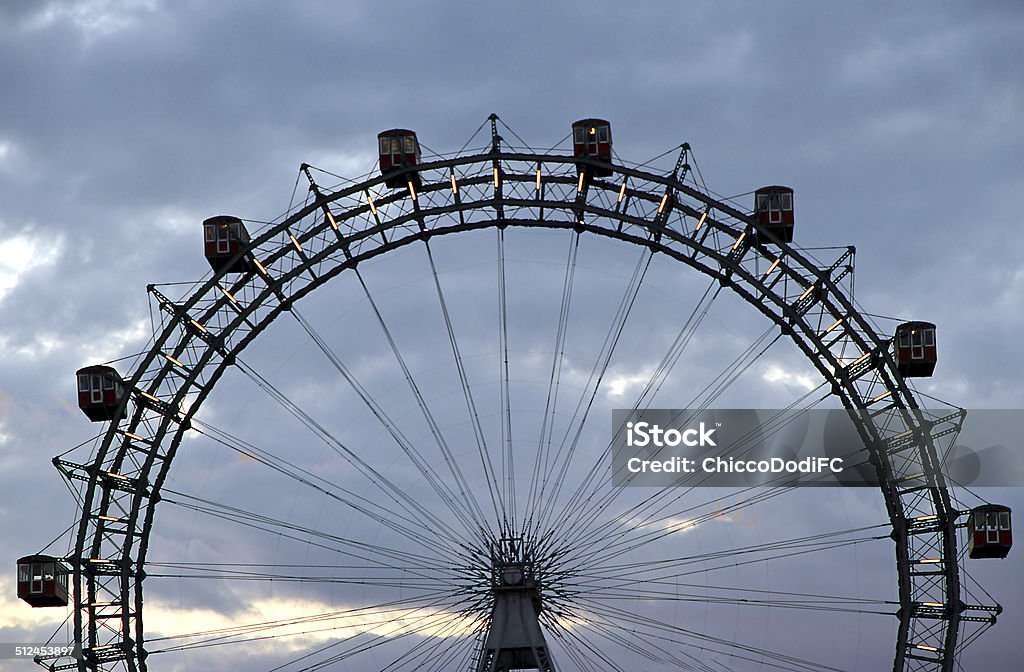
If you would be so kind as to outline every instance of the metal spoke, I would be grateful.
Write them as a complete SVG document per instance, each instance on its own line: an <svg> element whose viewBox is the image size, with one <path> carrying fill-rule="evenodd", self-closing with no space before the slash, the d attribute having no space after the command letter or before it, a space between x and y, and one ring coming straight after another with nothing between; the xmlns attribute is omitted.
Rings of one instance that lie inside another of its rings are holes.
<svg viewBox="0 0 1024 672"><path fill-rule="evenodd" d="M297 654L276 671L318 670L387 651L387 670L469 668L471 652L501 654L502 644L488 641L496 614L535 625L529 645L539 667L554 669L543 634L560 647L559 655L580 670L630 669L644 659L663 669L724 670L717 656L778 670L834 669L787 653L666 622L657 605L694 603L863 615L896 612L894 671L952 672L957 651L994 621L1001 608L965 605L985 593L965 581L957 539L958 511L938 460L954 444L964 413L926 411L895 361L892 334L880 331L853 299L853 248L802 249L707 187L686 143L671 171L583 154L534 150L492 114L490 144L477 150L423 156L322 189L304 163L311 192L240 242L234 257L201 282L149 286L153 341L130 364L122 397L99 438L55 459L82 511L70 546L71 633L81 660L41 659L48 669L145 672L149 655L310 632L328 633L349 618L360 619L361 631ZM767 504L787 490L753 489L695 499L693 485L643 495L604 486L605 451L578 476L571 472L634 307L655 256L702 274L710 283L634 401L634 411L651 407L720 292L727 289L771 325L694 398L689 408L708 409L783 337L822 377L820 394L853 411L864 457L879 473L887 524L680 555L677 535L723 515ZM177 639L148 638L143 621L145 580L360 586L403 598L353 610L184 635ZM290 313L309 339L389 436L418 488L386 475L377 457L352 448L243 359L246 349L284 313ZM376 259L422 241L476 449L467 462L444 434L452 432L414 362L366 277ZM498 428L487 428L454 325L457 297L440 280L435 241L486 229L497 230ZM505 241L518 229L552 230L572 238L561 275L561 294L546 391L533 409L520 397L512 337L523 318L508 303L516 296ZM430 433L416 442L399 428L384 397L375 395L299 308L316 289L339 277L353 278L398 368ZM727 569L852 548L895 543L895 601L724 585L691 587L686 576L719 577ZM280 479L360 525L352 536L251 503L251 492L230 503L185 492L170 467L188 437L198 434L258 464L260 478ZM617 307L579 396L566 403L563 374L579 314L576 280L580 239L598 235L641 253ZM331 451L347 475L337 483L310 461L266 440L246 441L204 421L201 408L225 373L236 368ZM225 529L317 555L307 566L257 562L193 564L171 558L149 561L156 510L166 508L218 522ZM537 430L536 453L524 457L517 448ZM504 147L498 128L515 136L521 147ZM537 409L537 428L518 420ZM982 609L992 618L964 616L967 609ZM596 131L601 120L582 120Z"/></svg>

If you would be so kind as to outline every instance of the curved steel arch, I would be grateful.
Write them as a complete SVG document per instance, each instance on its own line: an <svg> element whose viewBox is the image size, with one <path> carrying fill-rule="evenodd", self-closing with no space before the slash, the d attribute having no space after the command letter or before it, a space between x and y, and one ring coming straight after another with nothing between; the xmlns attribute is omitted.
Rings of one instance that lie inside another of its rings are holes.
<svg viewBox="0 0 1024 672"><path fill-rule="evenodd" d="M161 487L189 421L227 367L278 315L319 286L365 260L429 237L485 228L514 226L574 229L651 247L719 281L778 325L817 368L846 407L861 411L857 428L879 474L895 543L900 608L894 669L952 670L962 609L956 535L956 517L937 459L936 440L959 429L963 413L927 418L896 369L889 350L890 336L878 334L856 309L840 283L852 272L852 247L830 266L820 267L791 245L780 243L749 216L683 183L684 175L659 175L615 164L610 178L593 179L576 171L592 162L569 156L502 151L496 136L492 151L420 164L420 186L380 194L384 178L378 177L325 194L310 178L313 200L255 238L241 254L253 260L255 271L239 276L217 273L179 302L172 301L151 285L149 289L165 314L163 328L131 376L132 414L126 400L89 464L53 460L65 476L88 482L73 555L75 639L83 654L77 662L42 661L50 670L147 670L142 620L146 552Z"/></svg>

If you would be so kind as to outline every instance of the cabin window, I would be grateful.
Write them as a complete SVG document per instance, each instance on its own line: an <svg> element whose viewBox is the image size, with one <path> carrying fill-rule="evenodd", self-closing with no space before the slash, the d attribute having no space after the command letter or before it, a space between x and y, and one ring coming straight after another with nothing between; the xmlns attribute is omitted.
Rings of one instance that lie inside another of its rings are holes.
<svg viewBox="0 0 1024 672"><path fill-rule="evenodd" d="M78 377L78 388L80 392L88 392L90 388L89 385L89 374L80 374Z"/></svg>
<svg viewBox="0 0 1024 672"><path fill-rule="evenodd" d="M790 211L793 209L792 202L792 194L787 192L782 194L782 210L786 211Z"/></svg>
<svg viewBox="0 0 1024 672"><path fill-rule="evenodd" d="M933 329L929 329L924 331L924 343L926 347L935 347L935 333Z"/></svg>
<svg viewBox="0 0 1024 672"><path fill-rule="evenodd" d="M212 242L216 240L216 226L211 224L205 226L205 240L208 242Z"/></svg>
<svg viewBox="0 0 1024 672"><path fill-rule="evenodd" d="M925 354L926 334L928 330L919 328L911 331L911 359L925 359Z"/></svg>
<svg viewBox="0 0 1024 672"><path fill-rule="evenodd" d="M900 331L899 336L898 346L901 348L908 348L910 345L910 334L906 331Z"/></svg>
<svg viewBox="0 0 1024 672"><path fill-rule="evenodd" d="M778 194L773 194L768 198L769 208L769 223L780 223L782 218L781 217L780 200Z"/></svg>
<svg viewBox="0 0 1024 672"><path fill-rule="evenodd" d="M598 138L599 142L606 143L608 142L608 127L601 126L598 130Z"/></svg>
<svg viewBox="0 0 1024 672"><path fill-rule="evenodd" d="M42 563L33 563L31 566L31 572L30 593L36 594L43 592L43 588Z"/></svg>
<svg viewBox="0 0 1024 672"><path fill-rule="evenodd" d="M1010 519L1009 512L999 512L999 530L1010 530Z"/></svg>
<svg viewBox="0 0 1024 672"><path fill-rule="evenodd" d="M18 565L18 583L25 583L29 581L30 572L29 571L29 565L25 564L20 564L22 565Z"/></svg>
<svg viewBox="0 0 1024 672"><path fill-rule="evenodd" d="M975 513L974 521L976 530L984 530L985 526L986 514L980 511Z"/></svg>
<svg viewBox="0 0 1024 672"><path fill-rule="evenodd" d="M590 156L597 156L598 152L598 140L597 127L591 127L588 128L586 143L586 153Z"/></svg>
<svg viewBox="0 0 1024 672"><path fill-rule="evenodd" d="M582 127L576 127L574 131L574 142L577 144L583 144L585 141L585 129Z"/></svg>
<svg viewBox="0 0 1024 672"><path fill-rule="evenodd" d="M756 210L759 212L763 212L767 210L767 194L758 194L756 198L757 198L757 203Z"/></svg>
<svg viewBox="0 0 1024 672"><path fill-rule="evenodd" d="M389 154L390 142L389 138L380 138L380 151L379 149L381 155L385 155Z"/></svg>
<svg viewBox="0 0 1024 672"><path fill-rule="evenodd" d="M228 228L226 225L222 225L218 231L217 250L217 254L226 254L230 253L229 237Z"/></svg>
<svg viewBox="0 0 1024 672"><path fill-rule="evenodd" d="M992 511L987 513L986 543L998 543L999 539L998 512Z"/></svg>
<svg viewBox="0 0 1024 672"><path fill-rule="evenodd" d="M407 136L404 139L405 154L412 154L415 152L413 138Z"/></svg>
<svg viewBox="0 0 1024 672"><path fill-rule="evenodd" d="M402 154L402 138L396 137L391 139L391 154Z"/></svg>

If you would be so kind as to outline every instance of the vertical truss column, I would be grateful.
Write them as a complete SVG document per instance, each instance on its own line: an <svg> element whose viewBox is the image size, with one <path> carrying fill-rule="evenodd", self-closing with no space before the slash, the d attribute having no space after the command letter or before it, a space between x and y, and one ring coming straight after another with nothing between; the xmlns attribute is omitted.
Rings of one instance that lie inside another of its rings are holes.
<svg viewBox="0 0 1024 672"><path fill-rule="evenodd" d="M488 118L490 122L492 146L491 148L493 177L495 207L496 213L496 218L499 228L506 228L503 197L503 183L499 155L501 151L501 141L502 139L497 130L497 124L498 116L492 113Z"/></svg>
<svg viewBox="0 0 1024 672"><path fill-rule="evenodd" d="M542 672L556 672L539 621L539 616L543 608L539 585L532 562L523 548L522 540L505 538L492 555L492 592L494 596L494 604L486 635L475 668L476 672L507 672L511 670L538 670Z"/></svg>

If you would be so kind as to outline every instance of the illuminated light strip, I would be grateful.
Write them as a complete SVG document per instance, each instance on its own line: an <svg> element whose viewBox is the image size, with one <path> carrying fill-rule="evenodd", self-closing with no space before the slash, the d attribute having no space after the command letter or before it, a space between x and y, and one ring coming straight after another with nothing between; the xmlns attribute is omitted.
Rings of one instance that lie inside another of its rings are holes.
<svg viewBox="0 0 1024 672"><path fill-rule="evenodd" d="M367 190L366 195L368 204L372 213L376 218L377 214L377 209L370 193Z"/></svg>
<svg viewBox="0 0 1024 672"><path fill-rule="evenodd" d="M500 180L499 171L498 167L493 167L493 180L495 189L499 188L500 184Z"/></svg>
<svg viewBox="0 0 1024 672"><path fill-rule="evenodd" d="M453 171L450 176L451 188L453 195L458 195L458 187L455 174Z"/></svg>
<svg viewBox="0 0 1024 672"><path fill-rule="evenodd" d="M581 193L583 188L585 174L581 171L579 174L579 177L577 187L577 193Z"/></svg>
<svg viewBox="0 0 1024 672"><path fill-rule="evenodd" d="M695 232L700 230L704 223L710 211L705 211L702 215L695 228Z"/></svg>
<svg viewBox="0 0 1024 672"><path fill-rule="evenodd" d="M670 193L665 193L659 205L658 210L658 215L662 213L668 201Z"/></svg>
<svg viewBox="0 0 1024 672"><path fill-rule="evenodd" d="M829 327L822 334L828 334L841 324L846 318L839 318Z"/></svg>
<svg viewBox="0 0 1024 672"><path fill-rule="evenodd" d="M161 403L161 400L155 396L145 391L139 391L139 394L155 402ZM140 438L141 441L141 437Z"/></svg>
<svg viewBox="0 0 1024 672"><path fill-rule="evenodd" d="M103 515L98 515L96 519L112 522L120 522L122 519L114 517Z"/></svg>
<svg viewBox="0 0 1024 672"><path fill-rule="evenodd" d="M926 515L917 517L913 520L919 521L923 521L937 519L939 516L936 514L929 514L931 515Z"/></svg>
<svg viewBox="0 0 1024 672"><path fill-rule="evenodd" d="M218 286L219 288L226 297L233 303L237 305L238 303L237 299L227 290L222 287ZM301 248L300 249L301 252Z"/></svg>
<svg viewBox="0 0 1024 672"><path fill-rule="evenodd" d="M108 472L110 471L104 473L109 477L121 480L130 480L129 477L123 475L115 472Z"/></svg>
<svg viewBox="0 0 1024 672"><path fill-rule="evenodd" d="M261 264L259 260L254 257L253 260L255 264L261 273L265 275L269 275L265 267Z"/></svg>
<svg viewBox="0 0 1024 672"><path fill-rule="evenodd" d="M127 437L141 441L146 441L142 436L126 431L122 431L123 435Z"/></svg>
<svg viewBox="0 0 1024 672"><path fill-rule="evenodd" d="M945 607L945 604L938 602L924 602L920 604L923 606L937 608L941 608Z"/></svg>
<svg viewBox="0 0 1024 672"><path fill-rule="evenodd" d="M746 235L746 231L743 231L737 239L732 247L733 251L734 250L738 249L744 239Z"/></svg>
<svg viewBox="0 0 1024 672"><path fill-rule="evenodd" d="M764 275L765 278L769 276L778 266L781 262L781 257L778 257L770 266Z"/></svg>
<svg viewBox="0 0 1024 672"><path fill-rule="evenodd" d="M113 562L113 561L109 559L97 558L90 558L89 562L96 564L109 564ZM101 646L96 648L102 648Z"/></svg>
<svg viewBox="0 0 1024 672"><path fill-rule="evenodd" d="M808 296L814 289L816 285L811 285L802 293L798 300L802 300Z"/></svg>
<svg viewBox="0 0 1024 672"><path fill-rule="evenodd" d="M938 564L942 562L942 558L925 558L917 560L917 564Z"/></svg>
<svg viewBox="0 0 1024 672"><path fill-rule="evenodd" d="M903 477L899 480L904 481L918 480L925 476L925 472L921 471L923 472L918 472Z"/></svg>
<svg viewBox="0 0 1024 672"><path fill-rule="evenodd" d="M624 179L619 192L617 200L617 203L621 203L624 198L626 190L627 182L628 178Z"/></svg>
<svg viewBox="0 0 1024 672"><path fill-rule="evenodd" d="M914 647L918 649L933 652L937 652L941 649L930 645L920 644L915 644Z"/></svg>
<svg viewBox="0 0 1024 672"><path fill-rule="evenodd" d="M872 398L868 403L874 403L891 395L893 390L886 390L886 391Z"/></svg>
<svg viewBox="0 0 1024 672"><path fill-rule="evenodd" d="M93 608L98 607L104 607L108 606L121 605L117 602L95 602L88 605Z"/></svg>
<svg viewBox="0 0 1024 672"><path fill-rule="evenodd" d="M339 229L338 225L333 215L329 209L325 211L329 222L333 229L336 231Z"/></svg>
<svg viewBox="0 0 1024 672"><path fill-rule="evenodd" d="M536 191L540 192L541 186L541 169L537 167L536 172Z"/></svg>
<svg viewBox="0 0 1024 672"><path fill-rule="evenodd" d="M409 179L407 184L411 199L416 202L417 196L415 188L413 181Z"/></svg>
<svg viewBox="0 0 1024 672"><path fill-rule="evenodd" d="M295 237L295 236L289 233L289 237L293 245L300 254L304 251L303 250L299 242Z"/></svg>
<svg viewBox="0 0 1024 672"><path fill-rule="evenodd" d="M184 369L186 368L181 362L172 356L162 353L165 358L172 363Z"/></svg>
<svg viewBox="0 0 1024 672"><path fill-rule="evenodd" d="M905 436L912 435L915 430L909 429L890 437L889 436L889 441L894 441Z"/></svg>
<svg viewBox="0 0 1024 672"><path fill-rule="evenodd" d="M201 324L194 319L190 319L190 322L196 327L205 333L209 333L207 329Z"/></svg>
<svg viewBox="0 0 1024 672"><path fill-rule="evenodd" d="M849 366L853 366L870 357L871 353L870 352L864 354L857 359L852 362Z"/></svg>

